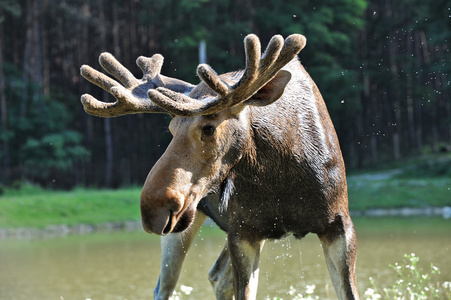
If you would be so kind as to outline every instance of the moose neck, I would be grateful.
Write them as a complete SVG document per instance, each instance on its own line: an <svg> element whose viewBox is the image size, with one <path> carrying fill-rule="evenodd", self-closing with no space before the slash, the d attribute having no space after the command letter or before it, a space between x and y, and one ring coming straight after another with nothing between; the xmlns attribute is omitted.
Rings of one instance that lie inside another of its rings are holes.
<svg viewBox="0 0 451 300"><path fill-rule="evenodd" d="M251 137L242 160L235 167L237 175L247 182L262 186L271 186L275 182L280 183L298 181L300 177L305 184L327 186L329 181L339 182L345 189L346 185L344 166L337 137L323 100L316 86L304 69L297 60L293 60L286 68L294 75L291 81L288 85L282 98L271 105L264 107L247 107L249 118Z"/></svg>

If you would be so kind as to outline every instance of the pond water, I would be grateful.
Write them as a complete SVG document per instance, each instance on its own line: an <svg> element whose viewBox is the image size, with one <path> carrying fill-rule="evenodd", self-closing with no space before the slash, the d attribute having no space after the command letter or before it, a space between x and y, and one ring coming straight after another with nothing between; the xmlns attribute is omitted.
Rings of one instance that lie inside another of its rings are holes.
<svg viewBox="0 0 451 300"><path fill-rule="evenodd" d="M8 240L0 241L0 299L19 300L41 299L74 300L152 299L153 290L158 278L160 253L159 238L138 231L134 232L99 233L83 236L72 236L64 238L29 240ZM430 261L442 271L435 279L441 281L451 281L451 220L425 218L393 219L384 218L372 219L354 218L358 237L358 262L357 267L359 291L361 295L370 285L369 277L373 277L378 284L385 287L393 284L397 277L394 271L387 265L402 261L404 253L414 253L420 257L420 264L426 272L429 268ZM304 293L309 285L316 284L315 295L319 295L321 299L336 299L327 271L320 242L315 235L309 235L300 241L290 237L276 242L267 242L261 256L259 289L257 299L275 298L292 299L287 293L292 285L298 292ZM192 293L181 299L215 299L206 275L226 242L226 235L215 227L207 225L196 239L187 257L178 286L183 285L193 287Z"/></svg>

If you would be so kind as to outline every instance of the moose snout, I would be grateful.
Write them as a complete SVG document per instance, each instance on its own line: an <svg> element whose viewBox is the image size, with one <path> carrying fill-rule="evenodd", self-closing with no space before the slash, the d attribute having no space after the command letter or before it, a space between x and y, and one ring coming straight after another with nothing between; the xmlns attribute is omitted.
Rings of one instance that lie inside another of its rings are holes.
<svg viewBox="0 0 451 300"><path fill-rule="evenodd" d="M143 227L146 232L161 235L166 235L172 231L174 215L173 211L171 210L162 209L154 213L150 213L145 210L141 209L142 219L142 223Z"/></svg>
<svg viewBox="0 0 451 300"><path fill-rule="evenodd" d="M168 191L159 197L158 196L158 192L148 194L143 190L141 197L141 214L143 227L146 232L161 235L165 235L171 232L176 225L184 203L184 198L181 194Z"/></svg>

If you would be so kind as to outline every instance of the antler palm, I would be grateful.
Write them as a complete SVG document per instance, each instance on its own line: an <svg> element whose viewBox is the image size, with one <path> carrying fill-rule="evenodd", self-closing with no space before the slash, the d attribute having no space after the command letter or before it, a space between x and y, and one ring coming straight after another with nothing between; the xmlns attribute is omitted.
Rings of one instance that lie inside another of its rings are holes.
<svg viewBox="0 0 451 300"><path fill-rule="evenodd" d="M180 80L164 77L160 73L164 58L161 54L156 54L149 58L141 55L136 62L143 73L142 79L135 78L131 72L115 59L113 55L109 53L102 53L99 58L99 62L104 69L110 74L116 78L119 82L98 71L87 65L81 67L81 75L89 81L100 87L114 96L117 101L108 103L100 101L88 94L84 94L81 98L85 111L90 114L103 117L110 117L143 112L167 113L167 111L154 104L147 96L148 90L154 89L158 87L169 86L174 90L182 92L192 89L193 86Z"/></svg>

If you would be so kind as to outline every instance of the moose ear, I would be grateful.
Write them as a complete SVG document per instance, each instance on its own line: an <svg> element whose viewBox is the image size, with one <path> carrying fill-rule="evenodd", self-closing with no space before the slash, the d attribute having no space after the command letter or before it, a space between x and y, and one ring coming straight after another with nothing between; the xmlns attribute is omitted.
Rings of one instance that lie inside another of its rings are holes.
<svg viewBox="0 0 451 300"><path fill-rule="evenodd" d="M280 70L273 79L272 79L265 85L255 94L249 99L244 102L244 105L265 106L271 104L280 98L284 92L286 86L291 79L292 76L290 72L285 70Z"/></svg>

